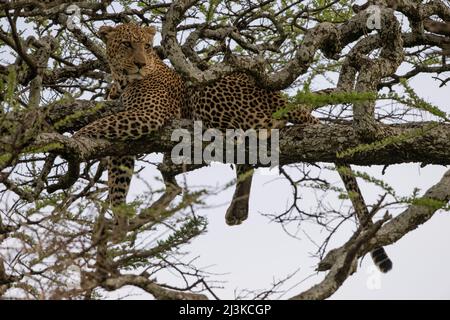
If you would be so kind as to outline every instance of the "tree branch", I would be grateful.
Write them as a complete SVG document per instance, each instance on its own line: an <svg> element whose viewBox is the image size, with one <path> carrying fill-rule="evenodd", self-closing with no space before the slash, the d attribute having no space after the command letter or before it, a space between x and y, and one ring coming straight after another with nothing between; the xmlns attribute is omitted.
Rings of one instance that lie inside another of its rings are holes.
<svg viewBox="0 0 450 320"><path fill-rule="evenodd" d="M415 123L392 125L383 125L385 135L383 140L371 145L364 145L352 125L332 124L297 125L284 128L280 131L280 161L281 165L303 162L311 163L318 162L344 162L348 164L365 165L383 165L412 162L446 165L450 164L450 125L442 123L421 122ZM179 141L171 141L172 132L176 129L185 129L193 133L193 125L191 120L175 120L161 131L139 140L122 142L122 141L93 140L88 138L80 137L75 140L56 133L44 133L38 136L34 146L36 149L54 143L61 143L52 151L58 154L70 156L81 162L112 155L118 156L125 155L149 154L153 152L170 152Z"/></svg>
<svg viewBox="0 0 450 320"><path fill-rule="evenodd" d="M132 285L140 288L149 293L159 300L207 300L206 296L202 294L198 294L187 292L178 291L172 290L167 289L159 285L147 278L143 276L133 275L122 275L115 278L108 278L101 286L107 290L116 290L124 286L128 285Z"/></svg>

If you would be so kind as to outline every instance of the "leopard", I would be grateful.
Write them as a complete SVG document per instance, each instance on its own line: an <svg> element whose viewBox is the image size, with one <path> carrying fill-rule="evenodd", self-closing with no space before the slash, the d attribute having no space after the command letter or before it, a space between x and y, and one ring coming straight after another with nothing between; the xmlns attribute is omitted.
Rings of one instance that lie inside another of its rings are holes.
<svg viewBox="0 0 450 320"><path fill-rule="evenodd" d="M97 33L105 43L107 56L113 82L107 99L121 99L125 110L97 120L80 129L74 136L115 141L137 140L161 129L173 119L182 119L201 120L204 127L218 129L222 131L228 129L281 129L289 123L300 124L316 124L320 122L311 112L310 108L300 106L287 112L281 117L273 117L274 113L286 107L287 101L282 92L261 87L251 75L238 71L224 75L215 81L197 86L188 85L181 75L162 61L152 45L156 30L153 26L142 26L132 23L126 23L114 26L102 26ZM135 156L114 156L109 158L108 167L108 198L113 208L125 203L134 168ZM255 168L248 164L236 164L236 187L230 205L226 211L225 220L228 225L238 225L247 219L249 210L249 197ZM338 170L348 193L357 195L350 197L355 210L361 217L369 215L357 183L348 164L339 165L350 170ZM378 247L371 252L373 260L381 271L386 272L392 268L392 263L383 247ZM122 224L126 226L126 219L122 217Z"/></svg>

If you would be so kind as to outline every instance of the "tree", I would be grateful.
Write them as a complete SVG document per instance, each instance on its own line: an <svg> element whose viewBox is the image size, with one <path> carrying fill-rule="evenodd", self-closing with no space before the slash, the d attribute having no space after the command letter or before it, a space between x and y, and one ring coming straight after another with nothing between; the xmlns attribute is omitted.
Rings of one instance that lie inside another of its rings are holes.
<svg viewBox="0 0 450 320"><path fill-rule="evenodd" d="M161 132L138 141L73 140L69 135L97 118L122 110L120 101L103 101L110 83L108 65L103 46L96 33L100 26L132 21L160 28L162 42L154 49L192 85L202 85L230 72L238 71L251 74L263 88L284 90L289 97L288 109L300 104L312 107L321 124L288 126L280 134L280 175L291 183L293 192L291 205L271 217L282 225L300 221L312 221L328 233L317 251L317 270L326 276L308 290L291 295L293 299L324 299L333 294L356 269L356 261L374 248L393 244L442 210L449 210L450 190L450 171L446 172L438 183L425 192L401 196L385 182L362 172L356 173L360 181L377 186L380 190L378 201L368 205L373 224L359 224L352 209L344 210L338 205L352 197L320 176L321 171L334 170L326 163L345 163L363 166L415 162L424 165L448 165L450 160L450 127L447 113L418 96L408 81L426 73L435 74L436 86L446 90L450 68L446 61L449 50L450 7L448 1L370 1L362 6L349 1L206 1L182 0L169 3L162 1L20 1L0 2L2 60L0 65L1 199L0 224L0 296L20 298L97 298L101 292L132 286L143 289L157 299L193 299L216 298L215 288L218 284L209 273L183 257L191 241L207 231L207 219L196 213L218 189L191 189L178 175L207 165L174 165L165 161L158 164L164 187L158 190L156 180L122 210L131 217L129 236L118 243L111 241L111 213L106 203L105 170L104 156L139 154L142 166L151 166L148 155L155 152L169 153L177 142L171 141L171 133L178 127L192 131L191 120L175 121ZM313 210L302 207L300 196L307 189L335 196L336 208L330 208L319 202ZM331 250L327 245L343 224L350 222L358 226L345 244ZM269 298L283 284L289 281L289 276L263 292L248 291L246 297ZM166 271L174 273L173 284L160 283L155 278Z"/></svg>

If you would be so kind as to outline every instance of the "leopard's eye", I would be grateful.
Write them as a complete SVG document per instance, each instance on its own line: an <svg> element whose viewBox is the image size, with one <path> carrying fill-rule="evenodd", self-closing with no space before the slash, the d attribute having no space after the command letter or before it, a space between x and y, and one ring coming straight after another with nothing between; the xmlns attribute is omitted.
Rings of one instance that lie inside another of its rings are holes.
<svg viewBox="0 0 450 320"><path fill-rule="evenodd" d="M123 46L127 48L131 48L131 43L129 41L125 41L121 43Z"/></svg>
<svg viewBox="0 0 450 320"><path fill-rule="evenodd" d="M151 45L149 44L145 44L145 46L144 46L146 50L147 50L151 49Z"/></svg>

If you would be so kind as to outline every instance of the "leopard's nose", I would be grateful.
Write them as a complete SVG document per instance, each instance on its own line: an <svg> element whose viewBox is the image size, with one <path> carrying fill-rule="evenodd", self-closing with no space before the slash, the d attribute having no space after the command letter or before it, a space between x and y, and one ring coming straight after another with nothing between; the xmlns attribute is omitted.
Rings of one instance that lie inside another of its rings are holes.
<svg viewBox="0 0 450 320"><path fill-rule="evenodd" d="M145 61L135 61L134 63L139 69L145 66L146 65Z"/></svg>

